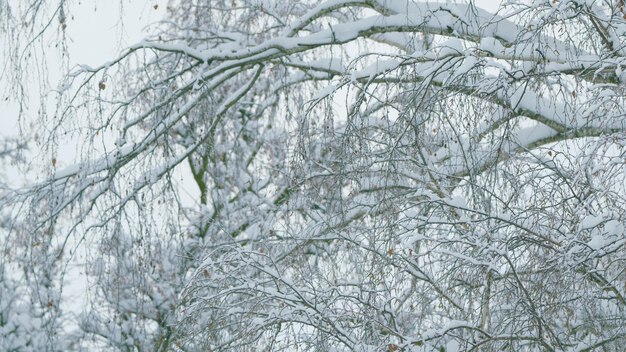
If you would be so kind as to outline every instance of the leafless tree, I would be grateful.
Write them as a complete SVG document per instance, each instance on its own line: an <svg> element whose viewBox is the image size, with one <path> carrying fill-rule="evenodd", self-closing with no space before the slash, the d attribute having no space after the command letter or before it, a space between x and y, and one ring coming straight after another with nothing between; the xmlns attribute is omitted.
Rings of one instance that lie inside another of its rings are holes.
<svg viewBox="0 0 626 352"><path fill-rule="evenodd" d="M42 143L48 146L65 132L81 140L81 160L66 169L53 164L43 182L11 192L3 201L16 209L15 218L29 214L32 237L45 244L31 271L43 270L49 261L72 262L58 253L72 243L73 251L88 243L91 307L78 322L82 332L71 334L75 348L98 346L131 351L281 350L296 351L503 351L619 351L626 339L626 181L624 173L626 160L626 14L623 1L508 0L487 12L479 1L347 0L285 2L250 0L176 0L168 3L167 18L155 25L151 36L98 67L75 66L59 84L57 110L41 116ZM192 204L182 198L186 179L197 187L198 199ZM63 1L51 8L57 18L70 12L71 3ZM50 275L53 288L63 284L58 274ZM32 240L22 247L33 251Z"/></svg>

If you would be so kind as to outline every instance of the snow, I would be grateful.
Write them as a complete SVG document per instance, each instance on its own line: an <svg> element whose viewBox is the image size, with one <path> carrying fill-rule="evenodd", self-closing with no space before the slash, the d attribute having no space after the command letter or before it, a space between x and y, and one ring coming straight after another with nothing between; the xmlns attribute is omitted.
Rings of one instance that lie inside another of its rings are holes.
<svg viewBox="0 0 626 352"><path fill-rule="evenodd" d="M324 98L330 95L336 91L337 87L335 84L329 84L316 93L312 99L313 100L319 100Z"/></svg>
<svg viewBox="0 0 626 352"><path fill-rule="evenodd" d="M604 229L606 232L608 236L616 236L623 237L625 233L625 227L623 223L617 220L608 220L604 225Z"/></svg>
<svg viewBox="0 0 626 352"><path fill-rule="evenodd" d="M439 55L443 57L445 56L462 54L465 49L463 43L460 39L456 38L450 38L440 44L439 49L440 47Z"/></svg>
<svg viewBox="0 0 626 352"><path fill-rule="evenodd" d="M597 250L605 246L605 241L604 237L600 234L594 234L591 239L587 244L591 249Z"/></svg>
<svg viewBox="0 0 626 352"><path fill-rule="evenodd" d="M580 225L582 230L590 229L595 227L602 223L604 220L602 216L597 216L589 215L584 217L581 221Z"/></svg>

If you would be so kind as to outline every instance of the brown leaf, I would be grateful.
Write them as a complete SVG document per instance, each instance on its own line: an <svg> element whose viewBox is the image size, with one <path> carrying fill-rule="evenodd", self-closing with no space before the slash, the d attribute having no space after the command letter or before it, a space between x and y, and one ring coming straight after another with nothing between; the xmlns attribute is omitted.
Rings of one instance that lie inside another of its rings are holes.
<svg viewBox="0 0 626 352"><path fill-rule="evenodd" d="M100 81L98 85L99 90L104 90L106 87L105 83L103 82L105 81Z"/></svg>
<svg viewBox="0 0 626 352"><path fill-rule="evenodd" d="M52 158L51 161L53 167L55 167L57 162L56 158Z"/></svg>

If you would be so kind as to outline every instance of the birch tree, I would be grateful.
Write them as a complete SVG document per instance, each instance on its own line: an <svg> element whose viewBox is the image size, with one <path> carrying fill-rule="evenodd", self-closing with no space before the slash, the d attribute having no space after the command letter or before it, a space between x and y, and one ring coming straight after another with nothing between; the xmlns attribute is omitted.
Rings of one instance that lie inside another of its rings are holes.
<svg viewBox="0 0 626 352"><path fill-rule="evenodd" d="M52 261L71 262L58 254L70 243L88 244L91 305L76 323L81 333L58 332L72 337L76 348L96 346L128 351L284 350L289 351L618 351L626 340L625 125L626 11L622 0L573 1L509 0L497 5L475 1L330 0L326 1L178 0L167 3L167 18L155 25L150 36L96 67L72 67L56 89L58 109L41 114L38 144L54 152L53 143L68 135L81 143L79 160L64 169L52 162L41 182L8 192L2 201L18 210L13 217L29 216L38 243L47 243L30 270L42 270ZM49 12L59 19L71 14L71 2L62 1ZM197 189L194 202L185 201L183 192L189 184ZM62 278L50 274L52 288L62 284Z"/></svg>

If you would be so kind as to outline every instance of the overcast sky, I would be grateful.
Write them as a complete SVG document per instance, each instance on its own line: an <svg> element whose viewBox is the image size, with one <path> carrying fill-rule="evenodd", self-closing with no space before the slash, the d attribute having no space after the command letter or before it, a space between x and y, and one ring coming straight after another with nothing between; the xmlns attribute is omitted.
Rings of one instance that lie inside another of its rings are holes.
<svg viewBox="0 0 626 352"><path fill-rule="evenodd" d="M118 54L122 48L143 39L146 34L143 30L147 25L163 18L167 1L163 0L148 1L136 0L85 0L71 2L66 30L68 47L70 54L70 66L78 64L86 64L92 66L97 66L109 60ZM16 134L17 114L17 107L15 103L2 99L0 106L0 134ZM60 64L59 55L53 49L51 44L51 51L45 54L49 65L49 82L54 88L64 72ZM38 86L39 82L34 81L29 83L29 89L31 93L31 108L37 107ZM0 81L0 92L4 93L12 89ZM27 0L12 0L14 2ZM31 113L37 112L35 108Z"/></svg>

